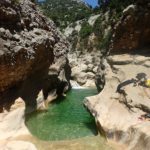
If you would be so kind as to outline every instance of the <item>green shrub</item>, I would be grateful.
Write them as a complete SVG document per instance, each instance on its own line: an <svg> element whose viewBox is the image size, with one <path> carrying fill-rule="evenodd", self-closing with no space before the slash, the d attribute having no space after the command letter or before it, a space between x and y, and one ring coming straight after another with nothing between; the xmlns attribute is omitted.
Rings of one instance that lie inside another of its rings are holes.
<svg viewBox="0 0 150 150"><path fill-rule="evenodd" d="M109 46L112 35L112 32L110 30L107 35L104 37L103 38L100 43L100 49L107 49Z"/></svg>
<svg viewBox="0 0 150 150"><path fill-rule="evenodd" d="M107 8L114 9L117 11L115 12L119 12L117 13L122 12L123 9L129 5L136 2L138 0L98 0L98 2L100 6L103 10L107 10Z"/></svg>
<svg viewBox="0 0 150 150"><path fill-rule="evenodd" d="M17 4L19 4L20 0L12 0L12 3Z"/></svg>
<svg viewBox="0 0 150 150"><path fill-rule="evenodd" d="M89 26L91 25L87 22L84 22L82 25L81 29L79 33L80 37L82 38L86 38L87 37L91 34L93 30L92 26Z"/></svg>
<svg viewBox="0 0 150 150"><path fill-rule="evenodd" d="M74 21L70 26L70 27L75 28L77 25L76 21L75 23Z"/></svg>
<svg viewBox="0 0 150 150"><path fill-rule="evenodd" d="M39 3L40 7L46 16L47 16L53 20L54 18L54 21L56 24L60 29L64 29L70 24L82 19L87 18L91 15L92 11L93 10L89 7L88 7L82 3L78 3L77 1L69 0L46 0L44 3L40 4Z"/></svg>
<svg viewBox="0 0 150 150"><path fill-rule="evenodd" d="M102 22L102 20L100 16L95 22L93 27L93 31L95 35L100 37L101 35L102 37L102 30L100 26Z"/></svg>

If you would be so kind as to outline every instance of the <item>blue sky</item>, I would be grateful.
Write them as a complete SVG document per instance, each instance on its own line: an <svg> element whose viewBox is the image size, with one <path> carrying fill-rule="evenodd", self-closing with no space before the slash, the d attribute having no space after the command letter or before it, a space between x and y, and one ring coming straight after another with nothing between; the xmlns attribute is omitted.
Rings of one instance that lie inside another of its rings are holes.
<svg viewBox="0 0 150 150"><path fill-rule="evenodd" d="M97 6L98 0L84 0L84 1L93 7Z"/></svg>
<svg viewBox="0 0 150 150"><path fill-rule="evenodd" d="M82 0L84 1L93 7L97 6L97 1L99 0ZM44 0L37 0L40 2L46 1Z"/></svg>

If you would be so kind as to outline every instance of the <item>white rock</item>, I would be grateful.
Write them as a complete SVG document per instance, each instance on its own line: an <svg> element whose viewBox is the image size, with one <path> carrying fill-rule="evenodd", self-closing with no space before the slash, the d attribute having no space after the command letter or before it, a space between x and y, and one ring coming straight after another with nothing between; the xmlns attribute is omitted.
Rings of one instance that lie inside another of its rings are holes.
<svg viewBox="0 0 150 150"><path fill-rule="evenodd" d="M97 73L98 66L97 66L93 68L93 72L96 73Z"/></svg>
<svg viewBox="0 0 150 150"><path fill-rule="evenodd" d="M100 15L99 14L97 15L91 16L88 21L88 23L92 26L93 26L96 20Z"/></svg>
<svg viewBox="0 0 150 150"><path fill-rule="evenodd" d="M87 79L87 74L83 72L82 72L78 75L77 79L77 82L82 85L86 83Z"/></svg>
<svg viewBox="0 0 150 150"><path fill-rule="evenodd" d="M95 96L89 97L86 99L85 104L89 109L94 116L95 116L96 120L107 133L108 137L122 143L127 144L127 149L134 150L149 149L150 145L150 121L142 119L140 120L141 115L145 114L146 112L150 112L150 89L140 85L135 86L133 82L129 82L133 80L131 79L136 79L136 75L140 73L145 73L150 78L150 72L148 68L143 65L133 63L131 59L136 60L137 56L132 55L125 54L127 55L119 55L113 56L113 62L129 61L127 66L126 63L119 64L121 63L116 64L114 69L114 64L110 61L112 68L107 69L106 78L106 83L104 88L101 93ZM123 87L125 94L116 92L119 84L124 82L127 83ZM138 55L138 59L143 62L148 59Z"/></svg>
<svg viewBox="0 0 150 150"><path fill-rule="evenodd" d="M87 78L90 79L94 79L95 75L95 74L91 72L87 72Z"/></svg>
<svg viewBox="0 0 150 150"><path fill-rule="evenodd" d="M132 4L133 5L129 5L126 9L123 10L123 14L125 15L129 15L133 14L136 8L136 6Z"/></svg>
<svg viewBox="0 0 150 150"><path fill-rule="evenodd" d="M6 139L12 137L13 137L24 134L29 134L29 132L25 125L25 104L23 100L19 98L19 99L16 100L15 104L11 106L11 108L9 112L0 113L0 140Z"/></svg>
<svg viewBox="0 0 150 150"><path fill-rule="evenodd" d="M31 144L33 143L22 141L12 141L8 142L4 147L3 146L1 150L36 150L38 149L34 146L36 145Z"/></svg>
<svg viewBox="0 0 150 150"><path fill-rule="evenodd" d="M95 81L93 80L87 80L85 84L84 83L83 87L92 87L90 88L94 87L95 89Z"/></svg>
<svg viewBox="0 0 150 150"><path fill-rule="evenodd" d="M88 64L88 71L92 71L94 67L94 65L92 64Z"/></svg>

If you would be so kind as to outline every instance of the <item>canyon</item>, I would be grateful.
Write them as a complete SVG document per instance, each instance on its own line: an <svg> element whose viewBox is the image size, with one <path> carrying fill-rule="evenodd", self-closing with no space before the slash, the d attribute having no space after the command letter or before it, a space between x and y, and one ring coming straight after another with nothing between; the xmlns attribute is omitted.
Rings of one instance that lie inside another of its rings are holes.
<svg viewBox="0 0 150 150"><path fill-rule="evenodd" d="M99 150L99 147L104 144L104 148L113 149L148 150L150 146L150 132L149 128L150 124L148 115L150 114L150 86L145 84L145 80L150 78L150 25L150 4L148 0L135 0L135 3L128 6L122 11L120 16L115 20L116 12L111 10L105 11L95 15L88 19L89 24L94 27L94 23L100 17L101 21L98 27L102 30L103 39L102 37L99 42L98 36L93 31L83 42L81 37L77 37L78 39L75 48L72 42L77 35L79 36L82 23L77 21L75 27L68 26L65 30L73 31L63 35L57 28L53 21L44 16L39 8L32 2L28 0L2 0L0 4L0 81L0 148L3 150L10 149L14 150L19 149L31 150L52 148L57 149L65 148L74 149L75 145L82 150L84 146L88 150L89 149ZM61 96L66 96L67 91L71 89L71 85L70 80L74 80L75 84L84 88L90 88L97 87L99 94L85 98L84 105L95 119L98 131L101 136L83 138L72 141L50 142L41 141L31 134L25 124L25 115L35 111L46 111L49 103ZM109 40L106 48L96 49L97 44L105 42L105 39ZM113 142L117 143L117 148L113 148L106 142L105 138ZM74 30L79 33L73 36ZM89 144L90 140L95 147ZM83 43L85 44L81 49L80 49ZM108 36L111 32L111 37Z"/></svg>

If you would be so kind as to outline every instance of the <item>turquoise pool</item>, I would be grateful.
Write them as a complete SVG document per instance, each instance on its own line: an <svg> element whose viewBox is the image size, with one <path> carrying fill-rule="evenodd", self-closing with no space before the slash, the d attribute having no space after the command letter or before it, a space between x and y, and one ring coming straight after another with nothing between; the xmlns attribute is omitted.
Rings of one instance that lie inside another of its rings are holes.
<svg viewBox="0 0 150 150"><path fill-rule="evenodd" d="M52 140L54 141L59 140L63 140L74 139L88 136L92 136L97 135L97 132L94 118L93 118L83 105L83 101L85 97L90 96L97 94L97 93L96 89L72 89L72 90L68 92L66 97L55 100L54 102L49 105L48 111L40 113L36 112L33 113L27 116L26 117L26 124L30 132L35 136L42 140Z"/></svg>

